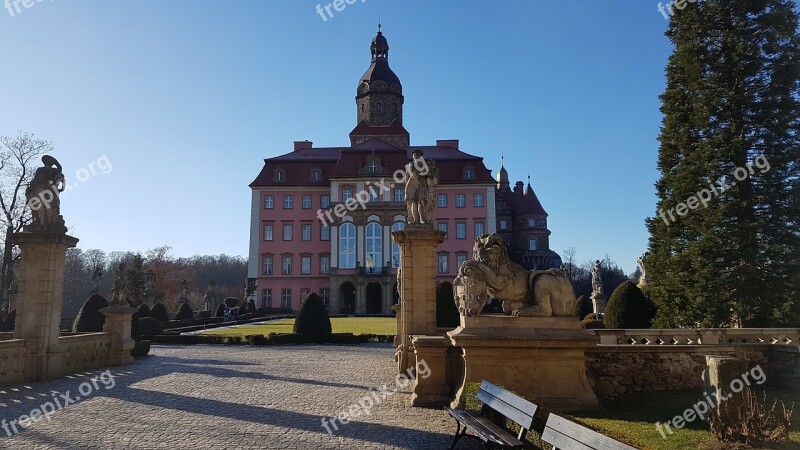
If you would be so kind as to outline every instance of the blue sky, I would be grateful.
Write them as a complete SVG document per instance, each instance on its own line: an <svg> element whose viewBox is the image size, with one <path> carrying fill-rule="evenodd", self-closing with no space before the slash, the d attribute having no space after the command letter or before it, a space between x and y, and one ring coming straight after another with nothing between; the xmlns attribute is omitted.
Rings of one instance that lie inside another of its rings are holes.
<svg viewBox="0 0 800 450"><path fill-rule="evenodd" d="M293 140L310 139L318 146L348 145L348 133L355 125L355 94L358 79L369 65L369 45L380 19L391 47L390 63L404 84L406 125L414 145L430 145L437 139L460 138L463 151L483 156L495 173L503 154L512 179L525 180L530 172L534 189L550 215L551 247L557 252L574 245L579 261L611 256L629 273L648 244L644 219L655 211L657 139L661 118L658 97L665 87L664 69L671 47L663 34L668 24L653 1L470 1L360 0L325 21L315 12L318 1L294 0L178 0L162 1L54 0L37 3L15 15L0 9L0 41L4 45L0 97L0 135L12 135L21 129L53 141L68 178L105 155L114 170L93 176L63 196L62 213L81 247L109 250L143 250L162 245L172 245L175 255L247 253L250 196L248 185L260 171L262 159L291 151Z"/></svg>

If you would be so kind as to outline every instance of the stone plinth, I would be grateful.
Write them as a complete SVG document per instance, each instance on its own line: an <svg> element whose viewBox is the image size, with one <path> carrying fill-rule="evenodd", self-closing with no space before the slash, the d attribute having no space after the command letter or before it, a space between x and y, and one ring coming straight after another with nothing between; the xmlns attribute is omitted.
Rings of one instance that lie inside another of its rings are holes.
<svg viewBox="0 0 800 450"><path fill-rule="evenodd" d="M24 339L29 352L26 367L26 380L39 381L63 376L63 363L58 339L60 332L60 324L63 295L65 257L67 249L77 246L78 239L64 234L54 233L24 232L11 235L8 243L20 246L21 253L18 279L17 312L14 339Z"/></svg>
<svg viewBox="0 0 800 450"><path fill-rule="evenodd" d="M564 411L584 410L599 407L599 403L587 378L585 359L585 350L598 346L599 338L589 331L580 329L576 317L544 317L477 316L462 319L462 326L448 333L453 346L461 347L464 369L452 406L463 406L466 383L485 379L511 390L535 403L555 410Z"/></svg>
<svg viewBox="0 0 800 450"><path fill-rule="evenodd" d="M593 304L594 314L601 314L605 311L608 299L608 297L602 294L595 293L591 294L590 298L591 298Z"/></svg>
<svg viewBox="0 0 800 450"><path fill-rule="evenodd" d="M109 353L108 364L113 366L134 364L134 359L130 352L134 348L135 343L131 336L132 316L138 309L126 306L112 306L101 309L99 312L105 315L105 320L103 331L111 334L112 340L111 348Z"/></svg>
<svg viewBox="0 0 800 450"><path fill-rule="evenodd" d="M436 335L436 297L435 293L437 269L436 264L436 249L443 241L446 233L427 226L409 225L406 229L391 233L401 250L400 272L398 277L400 298L400 311L402 327L397 355L398 359L398 373L404 373L414 365L415 358L411 339L411 335Z"/></svg>
<svg viewBox="0 0 800 450"><path fill-rule="evenodd" d="M449 403L452 398L452 391L447 378L448 374L447 367L447 353L452 347L449 339L442 336L414 336L412 340L416 358L415 363L417 368L425 367L429 369L425 374L417 374L411 399L412 406L433 407L440 407Z"/></svg>

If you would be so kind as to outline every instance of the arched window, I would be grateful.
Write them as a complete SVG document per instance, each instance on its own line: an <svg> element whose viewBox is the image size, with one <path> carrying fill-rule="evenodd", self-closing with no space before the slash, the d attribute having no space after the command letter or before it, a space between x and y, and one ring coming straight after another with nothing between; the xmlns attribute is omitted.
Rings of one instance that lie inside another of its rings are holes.
<svg viewBox="0 0 800 450"><path fill-rule="evenodd" d="M400 247L393 239L392 244L392 267L397 268L400 266ZM403 230L405 226L405 222L396 222L392 227L392 231L398 231Z"/></svg>
<svg viewBox="0 0 800 450"><path fill-rule="evenodd" d="M368 271L371 272L376 269L379 271L383 264L382 259L382 228L380 224L376 222L370 222L366 228L366 266Z"/></svg>
<svg viewBox="0 0 800 450"><path fill-rule="evenodd" d="M339 227L339 267L343 269L353 269L356 265L356 227L350 222L344 223Z"/></svg>

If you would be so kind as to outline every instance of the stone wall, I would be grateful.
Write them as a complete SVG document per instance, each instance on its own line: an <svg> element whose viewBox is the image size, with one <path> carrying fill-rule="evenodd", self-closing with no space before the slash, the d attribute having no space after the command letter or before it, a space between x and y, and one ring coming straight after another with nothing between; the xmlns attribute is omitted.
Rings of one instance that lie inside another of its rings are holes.
<svg viewBox="0 0 800 450"><path fill-rule="evenodd" d="M59 343L63 354L64 368L64 373L69 374L81 371L100 368L108 366L109 354L112 343L112 338L110 333L88 333L88 334L65 336L59 337Z"/></svg>
<svg viewBox="0 0 800 450"><path fill-rule="evenodd" d="M609 401L621 395L639 392L684 390L689 389L700 389L704 386L701 376L705 366L705 355L734 356L748 360L751 366L760 365L766 371L768 383L775 377L770 375L770 358L775 347L762 345L754 345L750 348L717 345L711 346L666 346L601 346L586 352L587 373L594 392L601 401Z"/></svg>
<svg viewBox="0 0 800 450"><path fill-rule="evenodd" d="M25 380L25 363L27 359L28 351L24 340L9 340L0 341L0 385L12 384L19 383Z"/></svg>

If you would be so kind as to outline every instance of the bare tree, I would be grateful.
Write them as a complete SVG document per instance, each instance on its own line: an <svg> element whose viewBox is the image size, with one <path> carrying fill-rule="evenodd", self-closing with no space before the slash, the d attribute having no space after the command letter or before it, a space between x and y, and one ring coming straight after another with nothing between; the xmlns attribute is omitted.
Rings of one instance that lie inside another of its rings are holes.
<svg viewBox="0 0 800 450"><path fill-rule="evenodd" d="M12 268L19 258L19 253L14 251L14 246L7 244L8 238L11 234L22 231L23 227L31 222L31 213L26 203L25 190L32 180L39 158L43 155L52 151L53 147L51 142L37 138L31 133L20 131L16 137L0 137L0 223L5 226L5 233L2 237L3 256L0 268L0 309L10 309L10 300L8 294L8 288L13 280Z"/></svg>
<svg viewBox="0 0 800 450"><path fill-rule="evenodd" d="M574 279L576 264L576 256L577 252L574 246L570 246L562 251L564 265L566 269L566 275L571 284Z"/></svg>

